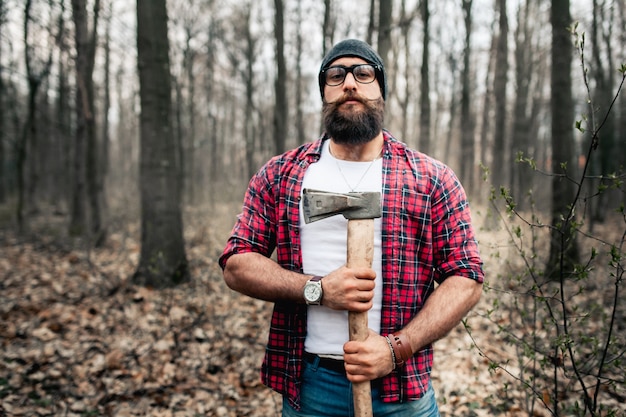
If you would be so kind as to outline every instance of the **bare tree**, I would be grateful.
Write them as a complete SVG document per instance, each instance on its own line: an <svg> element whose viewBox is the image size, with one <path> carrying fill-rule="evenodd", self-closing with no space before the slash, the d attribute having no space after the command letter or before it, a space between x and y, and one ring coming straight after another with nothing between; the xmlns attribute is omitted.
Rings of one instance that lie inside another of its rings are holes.
<svg viewBox="0 0 626 417"><path fill-rule="evenodd" d="M109 2L107 9L106 20L104 46L103 44L104 54L104 83L103 88L102 123L101 145L98 150L99 160L97 181L98 193L101 203L102 211L106 212L106 208L107 199L105 195L105 179L108 174L110 162L110 130L109 113L111 106L111 37L113 10L113 3Z"/></svg>
<svg viewBox="0 0 626 417"><path fill-rule="evenodd" d="M245 120L244 124L245 130L247 178L252 177L257 168L255 161L256 147L256 128L254 118L255 106L254 102L255 84L255 73L253 68L255 61L255 52L257 48L257 41L252 32L251 27L251 21L252 5L249 3L244 6L242 19L238 29L242 38L245 39L244 50L244 69L240 70L245 86Z"/></svg>
<svg viewBox="0 0 626 417"><path fill-rule="evenodd" d="M258 109L255 103L256 85L256 72L254 68L257 61L258 38L252 29L253 2L248 1L237 6L235 24L231 26L232 30L232 39L228 40L228 56L232 70L241 80L243 87L244 100L243 109L243 123L237 123L235 109L241 107L240 103L233 101L233 110L228 113L227 124L231 129L236 126L242 128L245 147L244 163L240 165L242 177L247 180L252 177L258 168L259 150L261 140L258 138L259 126L257 119ZM232 99L237 100L239 96Z"/></svg>
<svg viewBox="0 0 626 417"><path fill-rule="evenodd" d="M401 138L408 143L412 144L408 133L410 124L409 115L409 107L412 100L412 84L411 69L412 65L411 54L411 46L412 42L410 29L413 21L413 15L408 13L405 0L402 0L401 4L400 19L400 25L401 37L404 48L404 63L405 85L401 92L396 92L396 96L400 108ZM399 71L395 71L394 77L399 77Z"/></svg>
<svg viewBox="0 0 626 417"><path fill-rule="evenodd" d="M622 132L621 139L617 146L618 149L622 149L626 148L626 135L623 134L626 132L626 94L622 93L620 97L619 106L620 118L618 124L618 132ZM619 26L621 28L618 39L620 40L620 45L626 45L626 2L622 1L618 2ZM622 191L622 201L625 207L626 205L626 185L622 184L620 188ZM626 152L618 152L622 156L620 160L622 167L626 167ZM625 50L622 47L622 61L626 61Z"/></svg>
<svg viewBox="0 0 626 417"><path fill-rule="evenodd" d="M17 142L16 150L17 158L16 164L17 172L17 186L18 198L16 210L16 214L19 230L24 228L24 218L25 200L27 192L25 180L25 173L28 151L37 149L37 142L38 134L36 117L37 113L37 98L40 88L50 72L52 61L52 48L49 49L47 57L43 60L38 60L31 42L34 35L30 31L32 20L31 12L33 4L31 0L26 0L24 7L24 24L23 28L24 42L24 53L27 79L28 83L28 103L27 118L20 136ZM33 167L28 185L29 190L35 190L37 183L37 168Z"/></svg>
<svg viewBox="0 0 626 417"><path fill-rule="evenodd" d="M496 188L508 186L506 176L506 137L507 93L508 55L508 27L507 4L506 0L497 0L496 7L499 18L499 31L497 41L494 82L495 114L495 126L493 156L493 178L492 183Z"/></svg>
<svg viewBox="0 0 626 417"><path fill-rule="evenodd" d="M4 79L2 60L2 43L0 43L0 204L6 203L7 189L5 166L5 134L6 130L5 123L5 99L6 95L3 77ZM7 8L4 0L0 0L0 33L4 33L3 28L6 21Z"/></svg>
<svg viewBox="0 0 626 417"><path fill-rule="evenodd" d="M484 86L485 90L483 97L483 103L480 134L480 152L479 159L480 163L487 167L491 166L493 159L492 145L493 131L491 121L493 117L493 108L494 94L493 95L494 82L493 84L495 61L496 61L498 38L496 26L496 20L493 21L491 31L491 39L488 58L487 69L485 72Z"/></svg>
<svg viewBox="0 0 626 417"><path fill-rule="evenodd" d="M443 153L443 161L450 161L450 151L452 147L457 126L458 108L458 100L456 99L458 92L458 64L456 55L452 52L448 52L445 61L448 65L452 81L448 111L449 113L449 119L448 128L446 134L445 143Z"/></svg>
<svg viewBox="0 0 626 417"><path fill-rule="evenodd" d="M609 5L606 0L593 0L592 23L590 36L592 56L592 62L590 76L595 81L596 89L593 101L597 107L589 109L589 117L593 120L597 115L608 114L604 123L599 152L594 153L591 163L591 174L597 178L589 182L591 195L598 193L598 197L592 200L590 222L591 228L596 221L600 222L604 221L610 204L612 180L602 178L602 174L608 174L615 173L619 166L618 161L615 157L616 151L623 148L616 147L617 137L616 133L617 114L613 112L607 112L612 100L616 74L612 46L613 37L612 33L615 19L614 8Z"/></svg>
<svg viewBox="0 0 626 417"><path fill-rule="evenodd" d="M574 104L572 94L572 81L571 74L573 47L568 29L572 24L569 0L552 0L551 5L552 44L551 95L552 135L552 166L554 174L552 181L551 235L550 250L550 255L547 266L547 275L562 280L565 274L572 270L579 259L576 237L574 229L574 218L575 208L570 205L574 203L575 191L575 185L572 179L576 169L575 150L573 133L574 119Z"/></svg>
<svg viewBox="0 0 626 417"><path fill-rule="evenodd" d="M379 1L378 26L378 32L377 49L380 56L385 64L389 66L389 58L392 45L391 37L392 17L392 9L393 1Z"/></svg>
<svg viewBox="0 0 626 417"><path fill-rule="evenodd" d="M334 41L334 35L336 27L336 19L333 12L333 0L324 0L324 16L322 30L323 37L322 44L322 55L326 55L327 52L332 48Z"/></svg>
<svg viewBox="0 0 626 417"><path fill-rule="evenodd" d="M369 13L368 26L366 38L366 42L371 45L373 41L373 37L377 27L376 22L376 0L370 0Z"/></svg>
<svg viewBox="0 0 626 417"><path fill-rule="evenodd" d="M86 219L84 205L86 200L90 209L89 236L91 241L97 246L103 243L105 237L105 233L102 222L101 197L102 189L99 184L98 142L97 144L93 73L95 61L98 19L100 10L100 0L95 0L93 7L93 21L90 33L89 29L86 0L72 0L72 14L75 26L76 64L76 117L77 123L75 135L74 180L73 194L71 209L70 234L81 235L85 232Z"/></svg>
<svg viewBox="0 0 626 417"><path fill-rule="evenodd" d="M531 150L535 148L536 139L533 133L533 125L531 95L531 86L535 78L536 65L533 56L533 38L531 22L533 18L532 14L536 0L527 0L519 5L517 13L517 27L515 31L515 98L513 106L513 119L511 137L511 150L513 158L517 159L519 154L526 158L532 157ZM527 206L525 196L532 186L532 176L529 167L518 161L511 164L511 191L519 210Z"/></svg>
<svg viewBox="0 0 626 417"><path fill-rule="evenodd" d="M286 141L288 130L289 107L287 101L287 71L284 52L285 37L284 34L284 6L282 0L274 0L275 10L275 19L276 59L277 69L275 81L275 96L276 104L274 110L274 127L275 149L276 154L283 153L286 149Z"/></svg>
<svg viewBox="0 0 626 417"><path fill-rule="evenodd" d="M425 153L430 153L431 144L430 131L431 108L430 99L429 61L430 49L430 13L428 0L421 0L420 6L423 28L423 36L422 43L423 47L422 54L422 62L420 70L421 78L420 103L420 136L419 140L420 146L420 150Z"/></svg>
<svg viewBox="0 0 626 417"><path fill-rule="evenodd" d="M474 188L474 157L475 153L474 134L474 122L471 111L471 70L470 66L471 58L471 44L472 24L473 20L472 15L472 8L473 0L461 0L464 14L465 32L465 43L463 55L463 70L461 74L461 118L460 122L461 138L460 177L468 191L471 194Z"/></svg>
<svg viewBox="0 0 626 417"><path fill-rule="evenodd" d="M176 145L171 122L171 83L166 0L137 0L137 44L141 110L140 190L141 198L141 248L140 261L133 278L133 283L160 288L173 285L189 280L189 275L183 236L180 181L181 168L178 164L178 156L181 151Z"/></svg>
<svg viewBox="0 0 626 417"><path fill-rule="evenodd" d="M220 174L223 170L223 159L221 155L223 152L223 148L219 133L218 124L219 116L217 106L212 104L218 102L216 97L215 78L217 39L217 34L220 30L218 22L212 18L208 21L207 42L205 49L205 79L204 81L206 98L208 102L206 119L208 134L208 140L210 152L208 172L208 183L206 187L209 202L213 208L217 195L216 191ZM210 0L208 6L211 11L215 1Z"/></svg>
<svg viewBox="0 0 626 417"><path fill-rule="evenodd" d="M198 180L202 165L199 153L202 135L200 131L201 127L197 117L199 104L196 89L198 82L196 72L196 66L199 55L199 51L196 45L205 22L202 18L203 14L203 9L198 1L180 1L176 7L175 24L180 30L184 36L182 40L182 68L173 78L175 94L174 107L174 126L175 136L181 150L179 163L183 170L180 187L184 190L183 199L191 204L198 204L200 189Z"/></svg>
<svg viewBox="0 0 626 417"><path fill-rule="evenodd" d="M72 151L75 138L72 130L74 106L71 105L71 94L70 79L72 75L72 69L70 51L70 45L71 37L66 12L66 1L61 0L59 4L61 11L58 18L58 24L59 32L57 38L57 65L56 98L53 105L54 109L53 117L55 122L51 125L50 134L50 152L48 156L51 166L48 182L49 186L48 194L51 201L58 209L64 208L71 200L72 189L67 184L72 184L73 176L70 168L72 159Z"/></svg>
<svg viewBox="0 0 626 417"><path fill-rule="evenodd" d="M296 119L295 123L296 127L297 144L304 143L306 140L307 135L305 131L303 104L303 93L304 87L302 65L302 55L304 46L303 37L303 27L302 6L302 2L297 2L296 9L297 30L296 35L296 80L295 85L296 115Z"/></svg>

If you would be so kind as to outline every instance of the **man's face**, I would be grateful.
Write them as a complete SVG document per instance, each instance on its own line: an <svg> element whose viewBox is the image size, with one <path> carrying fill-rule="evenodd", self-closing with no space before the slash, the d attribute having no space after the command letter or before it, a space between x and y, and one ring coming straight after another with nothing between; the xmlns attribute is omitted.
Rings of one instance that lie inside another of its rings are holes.
<svg viewBox="0 0 626 417"><path fill-rule="evenodd" d="M373 83L364 84L357 82L353 73L347 73L343 83L336 86L324 85L324 100L330 103L335 101L341 97L348 90L358 91L360 95L367 99L372 100L382 97L380 85L377 78ZM360 58L352 57L343 57L332 62L328 67L339 66L349 67L351 66L361 64L367 64L367 62Z"/></svg>
<svg viewBox="0 0 626 417"><path fill-rule="evenodd" d="M347 73L343 83L336 86L324 86L324 102L322 111L324 123L327 133L338 143L352 144L354 145L368 142L377 136L382 129L384 114L384 101L381 94L380 86L377 79L368 84L358 83L352 73ZM345 57L334 61L330 66L341 65L347 67L360 64L367 64L363 59L351 57Z"/></svg>

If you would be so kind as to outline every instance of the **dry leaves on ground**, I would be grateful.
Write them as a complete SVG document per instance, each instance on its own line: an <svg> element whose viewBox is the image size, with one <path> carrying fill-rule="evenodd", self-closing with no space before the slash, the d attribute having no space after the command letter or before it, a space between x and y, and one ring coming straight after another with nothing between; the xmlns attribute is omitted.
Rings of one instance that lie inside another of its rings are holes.
<svg viewBox="0 0 626 417"><path fill-rule="evenodd" d="M137 264L139 251L136 230L112 233L105 248L85 252L46 234L19 238L9 230L3 231L0 240L0 415L15 416L279 416L281 398L260 384L259 371L267 335L271 305L239 295L225 287L216 261L231 221L223 218L207 223L206 218L190 227L186 236L192 281L172 289L157 291L131 285L128 280ZM490 372L488 361L471 347L474 342L460 325L445 339L437 343L433 379L443 416L527 415L519 407L523 393L502 389L512 381L503 372ZM497 343L496 331L475 312L467 319L477 341L502 358L514 358L511 346ZM495 412L489 401L506 397L511 399L511 406L500 413ZM490 301L485 297L476 311L484 310Z"/></svg>

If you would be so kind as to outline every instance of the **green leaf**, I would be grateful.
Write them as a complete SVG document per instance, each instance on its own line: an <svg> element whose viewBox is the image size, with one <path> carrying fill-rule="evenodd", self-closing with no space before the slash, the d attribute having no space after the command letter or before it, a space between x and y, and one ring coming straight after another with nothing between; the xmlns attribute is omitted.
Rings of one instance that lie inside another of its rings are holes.
<svg viewBox="0 0 626 417"><path fill-rule="evenodd" d="M583 127L582 126L582 120L577 120L575 124L576 125L576 129L580 131L581 133L585 133L586 131L587 130Z"/></svg>

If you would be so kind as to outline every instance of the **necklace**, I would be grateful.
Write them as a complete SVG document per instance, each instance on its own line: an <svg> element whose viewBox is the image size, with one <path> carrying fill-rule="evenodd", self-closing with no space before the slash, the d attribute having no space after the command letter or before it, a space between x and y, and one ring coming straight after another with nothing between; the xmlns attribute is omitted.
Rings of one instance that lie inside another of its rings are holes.
<svg viewBox="0 0 626 417"><path fill-rule="evenodd" d="M378 154L369 164L361 176L356 185L352 186L349 182L342 169L338 158L335 158L336 165L345 183L349 187L350 192L354 192L359 186L366 176L370 169L374 164L382 155L383 150L382 147Z"/></svg>

